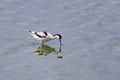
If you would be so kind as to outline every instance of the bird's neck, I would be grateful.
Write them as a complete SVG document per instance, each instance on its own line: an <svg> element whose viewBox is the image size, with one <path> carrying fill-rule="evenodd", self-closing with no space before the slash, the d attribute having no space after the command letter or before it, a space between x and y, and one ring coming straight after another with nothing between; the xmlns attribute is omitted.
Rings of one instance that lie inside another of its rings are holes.
<svg viewBox="0 0 120 80"><path fill-rule="evenodd" d="M56 36L53 36L52 39L58 39L60 37Z"/></svg>

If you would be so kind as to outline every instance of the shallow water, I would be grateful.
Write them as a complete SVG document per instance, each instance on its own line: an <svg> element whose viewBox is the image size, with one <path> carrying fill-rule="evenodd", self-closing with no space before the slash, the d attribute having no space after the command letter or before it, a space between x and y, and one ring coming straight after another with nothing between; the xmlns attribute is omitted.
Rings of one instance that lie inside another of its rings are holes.
<svg viewBox="0 0 120 80"><path fill-rule="evenodd" d="M118 0L73 0L34 0L1 0L0 3L0 46L1 44L0 51L0 80L119 80L120 78L120 48L120 1ZM39 41L33 39L29 33L29 30L40 31L48 31L53 34L59 33L63 36L62 43L62 51L57 54L53 54L59 51L59 44L57 40L51 41L45 44L50 49L54 51L48 51L47 55L43 55L39 56L38 53L35 53L36 50L39 49Z"/></svg>

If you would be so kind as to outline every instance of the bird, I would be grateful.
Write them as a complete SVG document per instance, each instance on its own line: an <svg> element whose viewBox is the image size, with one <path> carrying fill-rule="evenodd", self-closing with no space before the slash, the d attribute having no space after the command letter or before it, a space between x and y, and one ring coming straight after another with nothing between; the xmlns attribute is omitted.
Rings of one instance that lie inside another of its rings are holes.
<svg viewBox="0 0 120 80"><path fill-rule="evenodd" d="M32 36L36 39L40 41L41 45L44 45L44 43L50 41L50 40L59 39L60 47L61 48L62 43L61 42L62 36L59 34L57 34L53 35L48 32L43 31L39 32L33 31L29 31Z"/></svg>

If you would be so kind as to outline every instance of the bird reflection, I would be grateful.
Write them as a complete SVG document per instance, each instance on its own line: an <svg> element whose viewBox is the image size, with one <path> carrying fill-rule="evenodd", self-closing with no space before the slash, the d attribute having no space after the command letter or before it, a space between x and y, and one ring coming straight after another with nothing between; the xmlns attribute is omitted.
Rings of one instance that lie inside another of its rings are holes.
<svg viewBox="0 0 120 80"><path fill-rule="evenodd" d="M37 55L42 56L40 55L45 55L45 56L52 53L57 54L61 52L61 48L60 46L59 50L57 50L54 48L47 45L43 45L41 46L40 46L34 51Z"/></svg>

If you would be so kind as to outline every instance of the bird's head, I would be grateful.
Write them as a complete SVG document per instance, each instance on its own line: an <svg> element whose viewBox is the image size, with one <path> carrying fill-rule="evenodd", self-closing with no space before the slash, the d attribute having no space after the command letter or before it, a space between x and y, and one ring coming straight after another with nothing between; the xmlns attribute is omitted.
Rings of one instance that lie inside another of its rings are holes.
<svg viewBox="0 0 120 80"><path fill-rule="evenodd" d="M57 38L61 40L62 38L63 37L59 34L56 34L52 36L56 38Z"/></svg>
<svg viewBox="0 0 120 80"><path fill-rule="evenodd" d="M53 37L58 38L60 43L60 47L62 45L61 41L62 37L60 34L57 34L53 35Z"/></svg>
<svg viewBox="0 0 120 80"><path fill-rule="evenodd" d="M59 39L62 39L62 36L60 34L57 34L53 35L53 36Z"/></svg>

